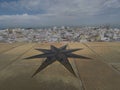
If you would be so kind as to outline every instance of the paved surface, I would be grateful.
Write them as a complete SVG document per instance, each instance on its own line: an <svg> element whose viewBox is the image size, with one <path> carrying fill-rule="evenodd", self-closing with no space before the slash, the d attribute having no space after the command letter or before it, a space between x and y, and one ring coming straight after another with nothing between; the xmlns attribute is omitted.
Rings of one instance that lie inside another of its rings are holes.
<svg viewBox="0 0 120 90"><path fill-rule="evenodd" d="M66 44L67 43L44 43L40 44L32 43L26 44L28 43L18 43L10 44L0 43L0 90L120 90L120 43L114 43L102 42L100 43L97 42L93 43L68 43L68 48L83 48L83 50L74 53L78 54L92 58L91 60L79 59L69 59L70 62L74 70L77 75L77 77L76 77L69 72L66 68L58 62L53 63L38 74L35 77L31 78L32 75L40 65L43 62L44 58L42 59L32 59L28 60L24 59L24 58L35 55L41 53L38 51L34 49L39 48L50 48L51 44L56 46L59 47Z"/></svg>

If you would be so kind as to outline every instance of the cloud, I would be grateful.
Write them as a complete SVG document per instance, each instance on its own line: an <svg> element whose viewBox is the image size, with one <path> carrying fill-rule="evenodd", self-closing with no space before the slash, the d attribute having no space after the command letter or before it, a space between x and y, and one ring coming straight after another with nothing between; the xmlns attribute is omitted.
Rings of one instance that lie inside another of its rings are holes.
<svg viewBox="0 0 120 90"><path fill-rule="evenodd" d="M71 17L65 16L57 16L53 14L43 14L31 15L24 13L26 14L18 15L1 15L0 18L0 26L5 27L16 27L23 26L28 27L26 26L31 27L36 27L50 25L66 25L73 24L74 20L76 19L74 18L70 16Z"/></svg>
<svg viewBox="0 0 120 90"><path fill-rule="evenodd" d="M107 16L109 15L103 16L98 16L100 17L96 16L86 17L82 18L84 17L68 16L64 16L53 14L43 14L31 15L24 13L26 14L18 15L1 15L0 18L0 27L38 27L42 26L57 25L78 25L85 24L89 25L94 24L102 24L113 23L111 24L116 23L120 23L119 19L118 19L120 15L120 14L118 15L113 15ZM116 17L118 18L115 18Z"/></svg>
<svg viewBox="0 0 120 90"><path fill-rule="evenodd" d="M4 9L5 8L11 9L16 10L14 9L19 10L33 11L37 11L41 12L38 10L43 10L47 12L45 13L53 13L57 14L70 15L76 15L74 14L79 15L77 14L82 15L80 14L85 15L95 15L101 13L105 12L104 11L104 9L109 8L119 8L120 6L120 1L118 0L17 0L19 1L3 2L0 4L0 7Z"/></svg>
<svg viewBox="0 0 120 90"><path fill-rule="evenodd" d="M120 0L108 0L108 1L103 4L108 8L120 8Z"/></svg>
<svg viewBox="0 0 120 90"><path fill-rule="evenodd" d="M60 25L69 24L73 25L74 24L89 23L93 23L112 22L119 19L115 19L120 15L119 9L120 9L120 1L118 0L18 0L12 1L12 0L8 2L6 1L0 2L0 11L3 11L2 15L0 15L0 25L3 26L24 26L22 25L30 26L49 25L56 24ZM9 15L9 13L6 15L4 14L5 10L7 12L15 12L11 15ZM111 16L115 17L111 19ZM115 11L118 12L119 12L119 13L115 13ZM33 13L36 12L38 13ZM108 14L109 12L109 16ZM19 13L20 12L22 13ZM28 13L30 14L27 14Z"/></svg>

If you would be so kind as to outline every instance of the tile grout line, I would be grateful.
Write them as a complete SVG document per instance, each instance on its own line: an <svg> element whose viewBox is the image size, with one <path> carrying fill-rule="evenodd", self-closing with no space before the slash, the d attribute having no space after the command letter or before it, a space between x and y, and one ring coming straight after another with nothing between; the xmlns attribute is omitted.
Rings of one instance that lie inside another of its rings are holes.
<svg viewBox="0 0 120 90"><path fill-rule="evenodd" d="M104 59L101 61L106 64L107 64L107 67L108 65L111 69L119 74L120 74L120 72L114 68L113 67L111 64L106 63L106 61L107 59L100 55L96 52L90 47L86 44L84 43L82 43L82 44L93 52L96 56L100 57L100 59Z"/></svg>
<svg viewBox="0 0 120 90"><path fill-rule="evenodd" d="M72 63L72 67L75 67L73 68L76 74L79 79L79 83L81 87L80 88L80 89L85 90L85 86L84 86L83 82L79 73L79 71L76 65L75 59L71 61L74 63ZM69 43L68 45L69 50L70 48Z"/></svg>
<svg viewBox="0 0 120 90"><path fill-rule="evenodd" d="M111 64L112 67L119 72L120 72L120 70L113 65Z"/></svg>
<svg viewBox="0 0 120 90"><path fill-rule="evenodd" d="M13 49L23 45L26 45L24 44L19 44L21 45L17 45L10 48L1 52L0 54L2 54Z"/></svg>
<svg viewBox="0 0 120 90"><path fill-rule="evenodd" d="M36 47L36 44L34 45L30 48L24 52L19 56L13 60L13 61L6 65L2 68L0 69L3 70L8 67L8 66L16 61L21 57L27 52L33 48L35 45Z"/></svg>

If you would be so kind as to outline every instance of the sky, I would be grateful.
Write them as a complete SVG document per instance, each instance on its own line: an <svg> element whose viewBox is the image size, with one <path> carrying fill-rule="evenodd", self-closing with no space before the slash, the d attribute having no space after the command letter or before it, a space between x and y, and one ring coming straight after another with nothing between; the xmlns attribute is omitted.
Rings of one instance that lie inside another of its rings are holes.
<svg viewBox="0 0 120 90"><path fill-rule="evenodd" d="M87 25L112 24L120 24L120 0L0 0L0 27L35 27L44 26L57 25L61 26L62 25Z"/></svg>

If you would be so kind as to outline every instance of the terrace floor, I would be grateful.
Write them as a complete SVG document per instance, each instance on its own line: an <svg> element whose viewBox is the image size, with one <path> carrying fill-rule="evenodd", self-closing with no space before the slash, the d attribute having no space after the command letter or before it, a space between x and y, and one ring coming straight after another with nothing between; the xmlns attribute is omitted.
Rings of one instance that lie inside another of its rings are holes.
<svg viewBox="0 0 120 90"><path fill-rule="evenodd" d="M54 45L58 47L65 45L67 43L16 43L10 44L4 43L0 43L0 90L120 90L120 43L118 42L95 42L93 43L68 43L68 48L72 49L73 48L82 48L84 49L76 52L75 51L76 54L81 55L92 58L91 60L79 59L69 59L70 62L77 76L78 77L76 77L67 70L63 65L56 61L56 62L50 65L42 71L35 76L35 77L31 78L32 75L41 64L45 58L41 59L24 59L24 58L38 54L42 53L34 49L39 48L43 48L47 49L50 48L50 45Z"/></svg>

